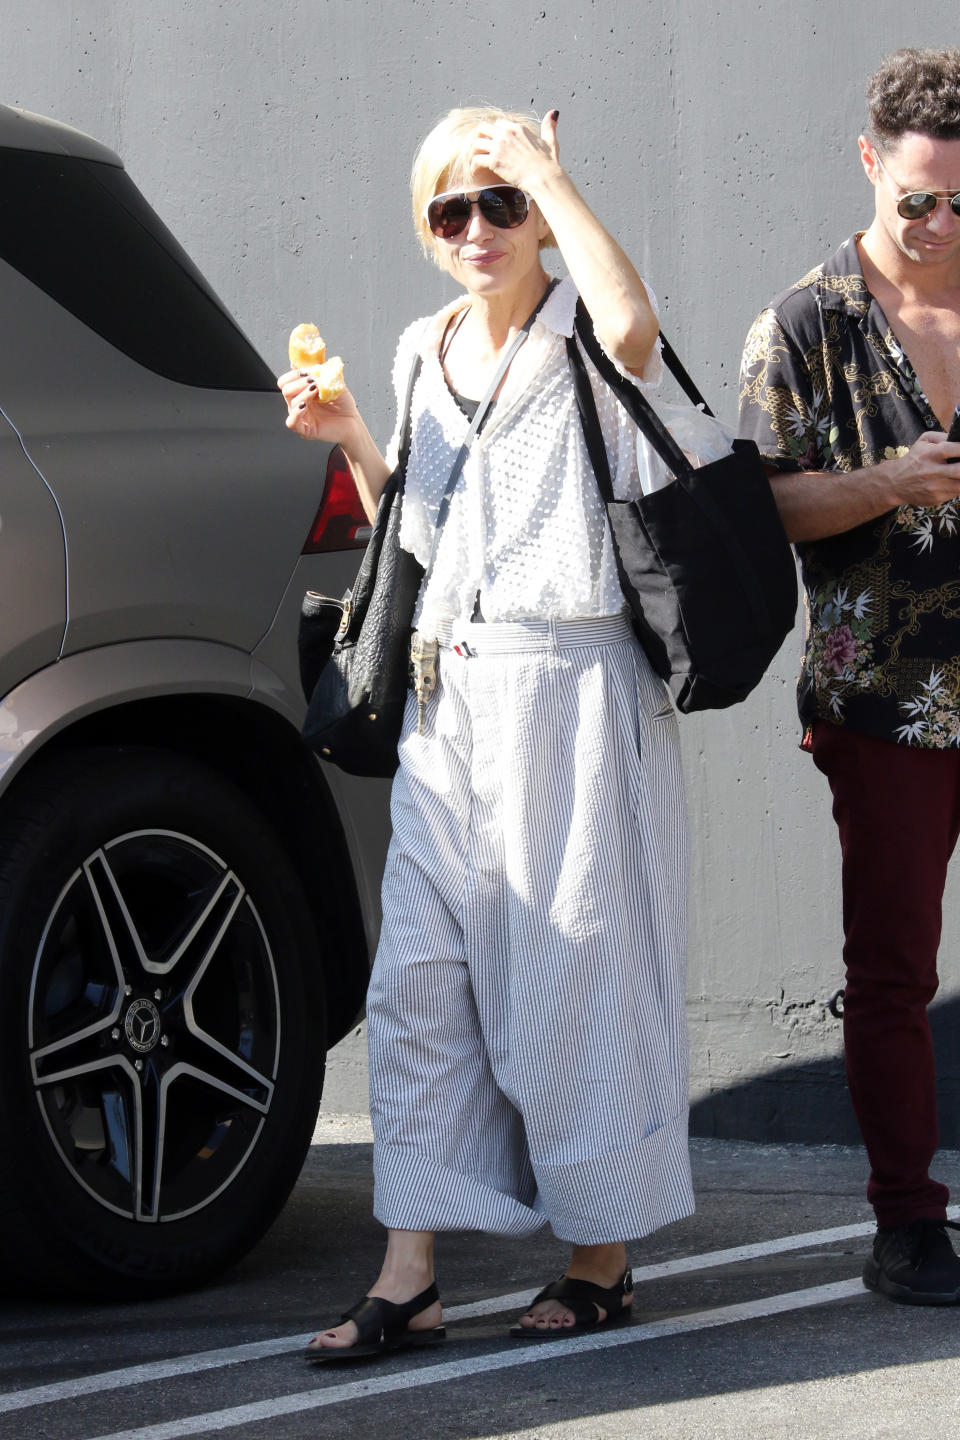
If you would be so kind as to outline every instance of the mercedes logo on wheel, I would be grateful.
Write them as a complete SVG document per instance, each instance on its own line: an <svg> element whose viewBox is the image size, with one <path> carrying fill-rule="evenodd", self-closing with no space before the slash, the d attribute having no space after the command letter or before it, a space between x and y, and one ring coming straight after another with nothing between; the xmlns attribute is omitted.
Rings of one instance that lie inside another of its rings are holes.
<svg viewBox="0 0 960 1440"><path fill-rule="evenodd" d="M127 1040L133 1049L140 1053L146 1053L156 1045L161 1033L161 1019L159 1011L154 1003L146 998L138 998L132 1002L127 1011L124 1023L124 1029Z"/></svg>

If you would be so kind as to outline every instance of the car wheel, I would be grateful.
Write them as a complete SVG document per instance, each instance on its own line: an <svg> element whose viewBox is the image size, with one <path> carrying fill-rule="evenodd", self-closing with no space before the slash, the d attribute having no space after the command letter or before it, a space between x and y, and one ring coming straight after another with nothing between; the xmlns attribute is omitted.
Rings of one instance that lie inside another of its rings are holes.
<svg viewBox="0 0 960 1440"><path fill-rule="evenodd" d="M5 1161L0 1178L0 1264L9 1279L46 1291L138 1297L198 1284L238 1258L263 1234L293 1187L310 1141L322 1086L325 1049L322 980L315 933L295 874L265 818L223 776L167 751L130 748L65 752L18 780L0 805L0 1144Z"/></svg>

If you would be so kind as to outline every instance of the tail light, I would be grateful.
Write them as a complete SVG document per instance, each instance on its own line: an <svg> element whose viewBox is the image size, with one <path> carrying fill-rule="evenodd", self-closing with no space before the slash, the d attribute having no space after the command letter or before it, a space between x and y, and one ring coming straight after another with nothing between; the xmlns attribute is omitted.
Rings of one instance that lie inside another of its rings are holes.
<svg viewBox="0 0 960 1440"><path fill-rule="evenodd" d="M307 554L364 547L370 537L371 527L363 508L345 456L340 446L335 446L329 455L321 501L302 550L302 554Z"/></svg>

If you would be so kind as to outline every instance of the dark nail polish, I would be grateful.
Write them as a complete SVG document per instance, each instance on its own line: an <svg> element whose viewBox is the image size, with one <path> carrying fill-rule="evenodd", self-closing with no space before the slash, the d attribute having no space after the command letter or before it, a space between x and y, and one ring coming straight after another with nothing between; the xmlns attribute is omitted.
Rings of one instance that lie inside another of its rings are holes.
<svg viewBox="0 0 960 1440"><path fill-rule="evenodd" d="M303 401L299 403L299 407L297 407L301 410L305 408L306 408L306 401Z"/></svg>
<svg viewBox="0 0 960 1440"><path fill-rule="evenodd" d="M559 120L559 109L554 109L552 113L552 117L555 122Z"/></svg>

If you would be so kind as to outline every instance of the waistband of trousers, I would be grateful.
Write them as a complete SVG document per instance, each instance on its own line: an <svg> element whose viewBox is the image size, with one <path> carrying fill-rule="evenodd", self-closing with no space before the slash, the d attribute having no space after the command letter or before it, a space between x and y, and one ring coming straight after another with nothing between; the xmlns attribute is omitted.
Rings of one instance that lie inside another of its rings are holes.
<svg viewBox="0 0 960 1440"><path fill-rule="evenodd" d="M563 620L528 620L516 622L469 623L456 625L439 624L437 639L442 650L450 650L464 658L476 655L553 651L562 649L620 643L632 634L630 615L625 611L618 614L600 617Z"/></svg>

